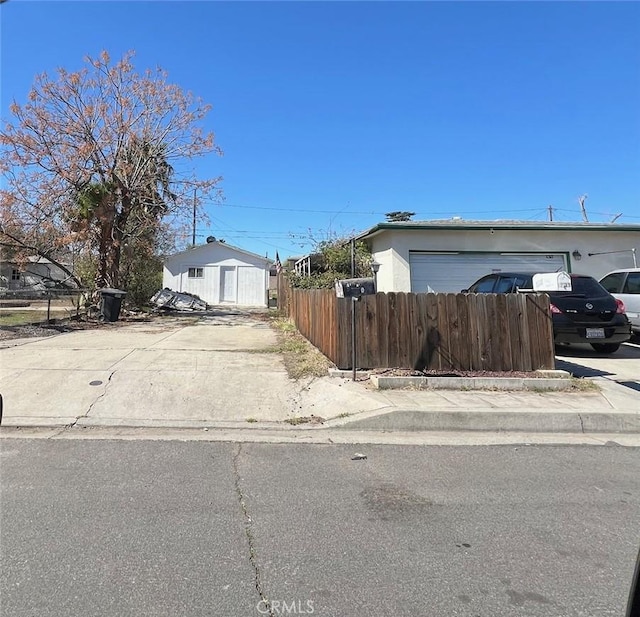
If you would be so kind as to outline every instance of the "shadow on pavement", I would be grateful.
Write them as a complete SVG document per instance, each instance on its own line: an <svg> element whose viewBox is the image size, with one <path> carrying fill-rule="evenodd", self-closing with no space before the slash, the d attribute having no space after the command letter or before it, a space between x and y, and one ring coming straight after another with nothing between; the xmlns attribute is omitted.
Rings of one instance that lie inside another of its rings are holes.
<svg viewBox="0 0 640 617"><path fill-rule="evenodd" d="M634 379L635 375L617 375L617 361L640 360L640 346L634 343L623 344L614 354L600 354L585 346L556 346L556 368L570 372L574 377L605 377L618 384L636 391L640 392L640 382ZM595 368L593 365L606 365L610 370L602 368ZM607 362L590 362L595 359ZM624 363L628 366L628 362Z"/></svg>
<svg viewBox="0 0 640 617"><path fill-rule="evenodd" d="M636 381L616 381L617 384L630 388L636 391L640 392L640 384Z"/></svg>
<svg viewBox="0 0 640 617"><path fill-rule="evenodd" d="M600 358L623 359L636 359L640 360L640 345L633 343L622 344L617 351L611 354L606 354L595 352L589 345L558 345L555 349L556 356L576 358Z"/></svg>
<svg viewBox="0 0 640 617"><path fill-rule="evenodd" d="M556 370L563 370L568 372L575 377L600 377L613 375L613 373L604 370L596 369L569 361L558 359L556 356Z"/></svg>

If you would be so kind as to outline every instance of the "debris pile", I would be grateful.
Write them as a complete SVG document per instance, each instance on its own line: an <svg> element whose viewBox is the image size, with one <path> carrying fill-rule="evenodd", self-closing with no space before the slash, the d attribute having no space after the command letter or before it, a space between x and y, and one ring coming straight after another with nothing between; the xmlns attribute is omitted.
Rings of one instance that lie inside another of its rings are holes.
<svg viewBox="0 0 640 617"><path fill-rule="evenodd" d="M159 291L151 298L150 302L161 310L194 311L207 311L207 304L201 299L198 296L184 292L175 292L168 288Z"/></svg>

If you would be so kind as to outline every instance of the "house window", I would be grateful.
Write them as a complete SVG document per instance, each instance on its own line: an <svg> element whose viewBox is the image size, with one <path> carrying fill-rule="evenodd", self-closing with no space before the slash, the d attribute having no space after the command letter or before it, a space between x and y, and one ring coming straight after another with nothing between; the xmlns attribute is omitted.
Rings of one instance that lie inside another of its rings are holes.
<svg viewBox="0 0 640 617"><path fill-rule="evenodd" d="M188 268L188 278L203 278L203 268L201 267L192 267Z"/></svg>
<svg viewBox="0 0 640 617"><path fill-rule="evenodd" d="M19 270L14 268L13 270L12 268L11 280L14 281L20 281L21 277L20 271Z"/></svg>

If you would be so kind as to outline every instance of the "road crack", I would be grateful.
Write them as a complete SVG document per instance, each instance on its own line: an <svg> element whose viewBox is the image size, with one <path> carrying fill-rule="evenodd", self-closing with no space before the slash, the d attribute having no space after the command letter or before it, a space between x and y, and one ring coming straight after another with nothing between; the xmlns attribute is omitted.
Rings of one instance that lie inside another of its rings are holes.
<svg viewBox="0 0 640 617"><path fill-rule="evenodd" d="M248 544L249 554L249 559L254 572L255 587L264 608L269 610L265 614L271 617L276 617L270 602L266 596L263 589L261 572L257 562L255 543L255 539L252 520L241 484L241 478L239 468L239 459L242 453L242 443L238 443L233 458L233 468L235 488L243 515L244 521L244 529Z"/></svg>
<svg viewBox="0 0 640 617"><path fill-rule="evenodd" d="M117 370L113 370L109 375L106 383L102 393L93 400L84 414L79 416L71 423L65 427L67 429L75 427L77 423L80 419L87 418L93 409L96 404L106 395L108 387L110 384L113 377Z"/></svg>
<svg viewBox="0 0 640 617"><path fill-rule="evenodd" d="M581 427L581 431L583 434L585 433L584 424L582 416L582 414L578 413L578 416L580 421Z"/></svg>

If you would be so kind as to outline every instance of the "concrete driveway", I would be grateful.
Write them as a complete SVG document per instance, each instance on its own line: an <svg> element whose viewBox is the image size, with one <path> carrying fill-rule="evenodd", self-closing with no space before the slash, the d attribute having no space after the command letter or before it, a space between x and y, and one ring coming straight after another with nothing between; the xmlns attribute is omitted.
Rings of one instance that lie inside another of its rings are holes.
<svg viewBox="0 0 640 617"><path fill-rule="evenodd" d="M556 352L556 368L569 371L575 376L593 379L600 387L607 398L620 399L624 397L628 400L632 397L636 402L636 408L640 410L640 344L635 338L634 342L624 343L618 351L610 355L597 354L587 345L577 345L566 347L557 347Z"/></svg>
<svg viewBox="0 0 640 617"><path fill-rule="evenodd" d="M175 426L212 421L281 420L287 417L295 391L279 355L269 351L277 342L275 332L265 323L238 315L225 315L197 321L165 318L146 323L108 324L96 329L71 332L41 339L24 339L17 345L0 349L0 379L4 401L4 424L34 425L69 424L143 424L150 421L156 426L165 423Z"/></svg>
<svg viewBox="0 0 640 617"><path fill-rule="evenodd" d="M104 324L96 328L40 338L0 341L0 388L4 401L3 426L34 427L83 426L200 428L215 427L242 428L275 423L302 416L336 417L341 414L373 410L390 404L383 397L363 389L362 385L328 377L291 380L287 374L281 355L275 349L279 339L268 323L242 311L217 310L212 313L158 318L148 322Z"/></svg>

